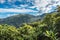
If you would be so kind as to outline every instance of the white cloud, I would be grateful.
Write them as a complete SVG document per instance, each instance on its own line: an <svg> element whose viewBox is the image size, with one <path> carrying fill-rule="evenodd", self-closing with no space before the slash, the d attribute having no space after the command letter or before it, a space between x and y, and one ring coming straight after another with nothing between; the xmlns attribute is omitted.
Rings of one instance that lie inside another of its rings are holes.
<svg viewBox="0 0 60 40"><path fill-rule="evenodd" d="M18 12L22 13L33 12L38 12L33 10L27 9L12 9L14 8L8 9L4 9L0 8L0 12Z"/></svg>
<svg viewBox="0 0 60 40"><path fill-rule="evenodd" d="M52 10L54 9L52 8L53 5L55 8L57 5L60 5L60 0L35 0L35 5L37 7L38 10L42 10L42 12L46 13L51 12L51 8ZM48 5L48 6L47 6ZM47 6L47 7L46 6Z"/></svg>
<svg viewBox="0 0 60 40"><path fill-rule="evenodd" d="M35 5L39 7L44 7L49 4L55 4L56 2L60 2L60 0L35 0Z"/></svg>
<svg viewBox="0 0 60 40"><path fill-rule="evenodd" d="M29 6L25 4L26 5L19 5L23 8Z"/></svg>
<svg viewBox="0 0 60 40"><path fill-rule="evenodd" d="M1 2L2 4L6 1L4 0L0 0L0 4Z"/></svg>
<svg viewBox="0 0 60 40"><path fill-rule="evenodd" d="M35 6L40 7L44 7L48 4L47 0L35 0Z"/></svg>

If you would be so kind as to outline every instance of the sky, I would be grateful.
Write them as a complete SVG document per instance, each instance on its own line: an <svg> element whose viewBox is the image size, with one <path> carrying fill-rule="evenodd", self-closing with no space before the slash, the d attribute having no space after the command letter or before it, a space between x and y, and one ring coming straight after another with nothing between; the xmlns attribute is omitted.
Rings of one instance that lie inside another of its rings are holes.
<svg viewBox="0 0 60 40"><path fill-rule="evenodd" d="M60 5L60 0L0 0L0 18L4 18L15 15L22 13L20 14L27 14L36 15L40 15L44 13L49 13L54 11L57 7L57 5Z"/></svg>

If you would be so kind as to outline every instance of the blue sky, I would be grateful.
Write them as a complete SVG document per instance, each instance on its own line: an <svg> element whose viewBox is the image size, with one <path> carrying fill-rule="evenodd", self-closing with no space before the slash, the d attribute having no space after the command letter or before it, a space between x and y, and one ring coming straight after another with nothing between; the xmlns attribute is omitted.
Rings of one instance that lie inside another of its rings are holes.
<svg viewBox="0 0 60 40"><path fill-rule="evenodd" d="M48 13L54 11L56 9L57 5L60 5L60 0L0 0L0 18L4 18L15 15L20 14L18 13L25 14L38 15L40 15L44 13Z"/></svg>

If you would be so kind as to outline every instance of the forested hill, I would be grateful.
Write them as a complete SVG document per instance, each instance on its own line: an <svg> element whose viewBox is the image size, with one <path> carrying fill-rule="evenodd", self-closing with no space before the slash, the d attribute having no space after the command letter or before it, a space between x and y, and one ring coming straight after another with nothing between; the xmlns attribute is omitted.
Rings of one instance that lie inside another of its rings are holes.
<svg viewBox="0 0 60 40"><path fill-rule="evenodd" d="M31 18L32 20L35 21L35 16L31 16L31 15L21 15L21 16L13 16L13 17L9 17L3 20L1 20L2 22L0 22L1 23L3 24L3 23L6 23L9 24L10 23L10 25L6 25L6 24L5 25L0 25L0 40L60 40L60 12L55 12L51 14L46 14L46 16L44 16L44 18L41 20L36 22L32 22L32 23L30 23L31 22ZM21 22L24 23L23 25L19 26L18 28L14 27L22 23ZM30 22L28 24L27 23L24 23L24 22L27 22L27 21ZM10 26L10 25L15 25L15 26ZM26 20L23 22L23 20ZM34 18L33 20L32 18ZM14 24L15 22L16 24ZM24 19L22 20L22 19ZM36 18L37 19L37 18ZM28 20L29 20L29 21ZM19 23L19 24L18 23Z"/></svg>
<svg viewBox="0 0 60 40"><path fill-rule="evenodd" d="M41 16L39 15L40 16L36 16L28 14L18 14L20 15L16 15L9 17L2 19L0 19L0 24L6 24L10 25L17 26L17 27L24 23L27 23L34 22L41 19L42 18L42 14ZM44 15L43 14L43 16L44 16Z"/></svg>

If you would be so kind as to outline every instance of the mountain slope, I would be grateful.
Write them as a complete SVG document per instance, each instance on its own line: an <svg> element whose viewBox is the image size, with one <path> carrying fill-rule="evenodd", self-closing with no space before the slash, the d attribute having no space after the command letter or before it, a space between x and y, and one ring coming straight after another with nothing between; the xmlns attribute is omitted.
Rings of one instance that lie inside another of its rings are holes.
<svg viewBox="0 0 60 40"><path fill-rule="evenodd" d="M17 27L24 23L26 23L35 22L35 21L40 19L42 17L38 16L35 16L27 14L21 14L17 15L6 18L0 20L0 24L6 24L10 25L17 26Z"/></svg>

